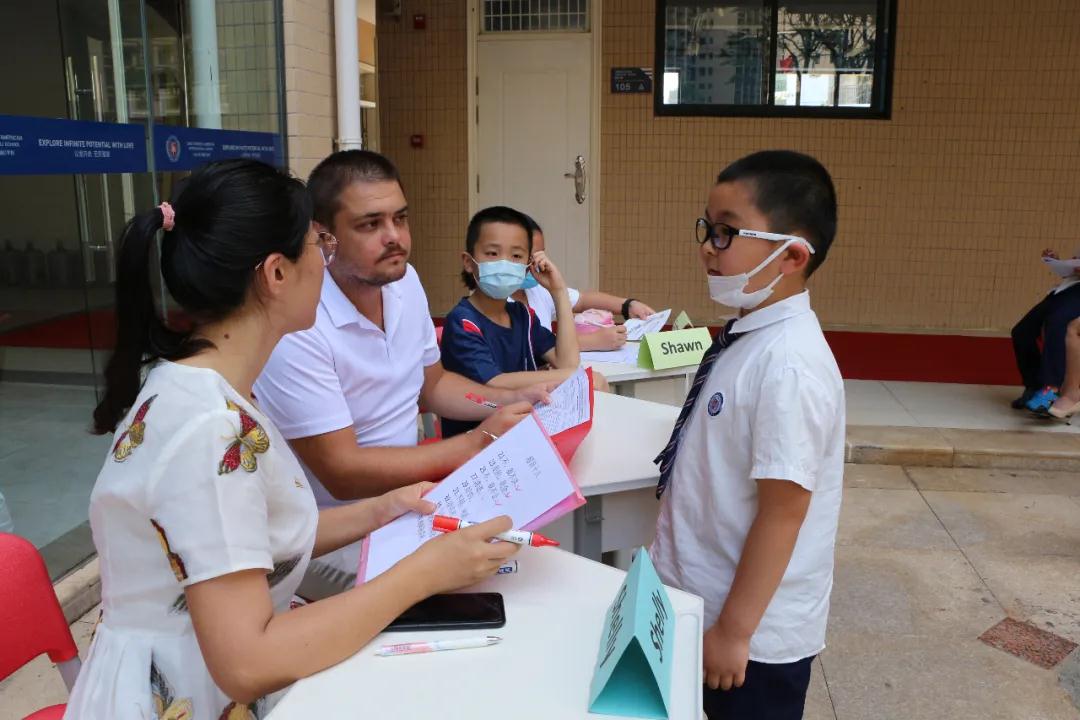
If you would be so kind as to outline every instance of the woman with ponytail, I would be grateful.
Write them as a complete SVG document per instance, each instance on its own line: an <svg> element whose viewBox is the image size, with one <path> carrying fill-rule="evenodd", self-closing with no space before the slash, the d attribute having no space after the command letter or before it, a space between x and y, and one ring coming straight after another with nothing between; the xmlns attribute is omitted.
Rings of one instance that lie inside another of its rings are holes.
<svg viewBox="0 0 1080 720"><path fill-rule="evenodd" d="M261 718L271 709L278 691L355 653L400 613L428 595L470 585L491 574L518 546L487 541L511 525L506 517L435 539L372 581L332 598L290 610L290 602L311 557L346 546L407 511L433 512L433 504L421 498L430 483L412 485L373 499L319 512L300 466L277 430L258 409L250 389L281 336L313 325L324 269L337 245L333 235L313 230L307 193L301 182L265 164L245 159L213 163L191 175L173 202L135 216L123 230L118 260L116 348L106 368L106 392L94 415L95 431L116 435L91 497L90 519L102 573L102 616L64 717L81 720ZM190 330L180 331L163 322L152 280L160 272L165 288L191 322Z"/></svg>

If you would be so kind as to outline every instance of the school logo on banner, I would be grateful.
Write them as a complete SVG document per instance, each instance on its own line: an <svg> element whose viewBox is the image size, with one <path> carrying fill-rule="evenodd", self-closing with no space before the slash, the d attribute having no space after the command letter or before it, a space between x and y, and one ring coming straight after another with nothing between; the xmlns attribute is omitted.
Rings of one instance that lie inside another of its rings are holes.
<svg viewBox="0 0 1080 720"><path fill-rule="evenodd" d="M169 135L165 141L165 148L168 159L172 162L177 162L180 156L181 150L181 144L176 135Z"/></svg>
<svg viewBox="0 0 1080 720"><path fill-rule="evenodd" d="M720 392L715 392L708 401L707 410L710 416L716 416L723 410L724 402L724 395Z"/></svg>

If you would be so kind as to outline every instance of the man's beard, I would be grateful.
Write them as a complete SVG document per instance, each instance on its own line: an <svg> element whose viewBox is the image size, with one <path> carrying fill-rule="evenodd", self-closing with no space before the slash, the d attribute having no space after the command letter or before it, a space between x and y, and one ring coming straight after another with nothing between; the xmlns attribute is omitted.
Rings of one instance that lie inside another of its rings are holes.
<svg viewBox="0 0 1080 720"><path fill-rule="evenodd" d="M347 274L348 280L356 284L374 287L380 287L399 280L406 276L408 255L401 247L389 248L376 262L376 266L390 255L394 255L405 252L404 261L400 269L382 271L374 270L366 274L351 269Z"/></svg>

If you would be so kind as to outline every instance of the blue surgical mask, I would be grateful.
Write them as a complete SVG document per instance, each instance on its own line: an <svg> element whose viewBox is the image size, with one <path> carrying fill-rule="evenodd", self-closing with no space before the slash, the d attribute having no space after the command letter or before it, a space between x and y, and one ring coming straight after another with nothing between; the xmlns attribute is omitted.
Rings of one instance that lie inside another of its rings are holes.
<svg viewBox="0 0 1080 720"><path fill-rule="evenodd" d="M531 272L526 274L525 279L522 285L522 290L527 290L538 286L539 282Z"/></svg>
<svg viewBox="0 0 1080 720"><path fill-rule="evenodd" d="M507 299L522 286L526 276L526 265L506 260L479 262L474 260L478 267L477 278L477 284L480 290L490 297L497 299Z"/></svg>

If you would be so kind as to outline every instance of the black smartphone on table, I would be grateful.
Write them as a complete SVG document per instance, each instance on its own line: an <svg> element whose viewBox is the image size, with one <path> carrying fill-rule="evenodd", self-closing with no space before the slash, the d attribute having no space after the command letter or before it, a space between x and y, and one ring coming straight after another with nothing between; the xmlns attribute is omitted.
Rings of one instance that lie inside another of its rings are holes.
<svg viewBox="0 0 1080 720"><path fill-rule="evenodd" d="M461 630L499 628L504 626L506 621L503 597L500 593L453 593L432 596L411 607L389 624L385 631L442 630Z"/></svg>

